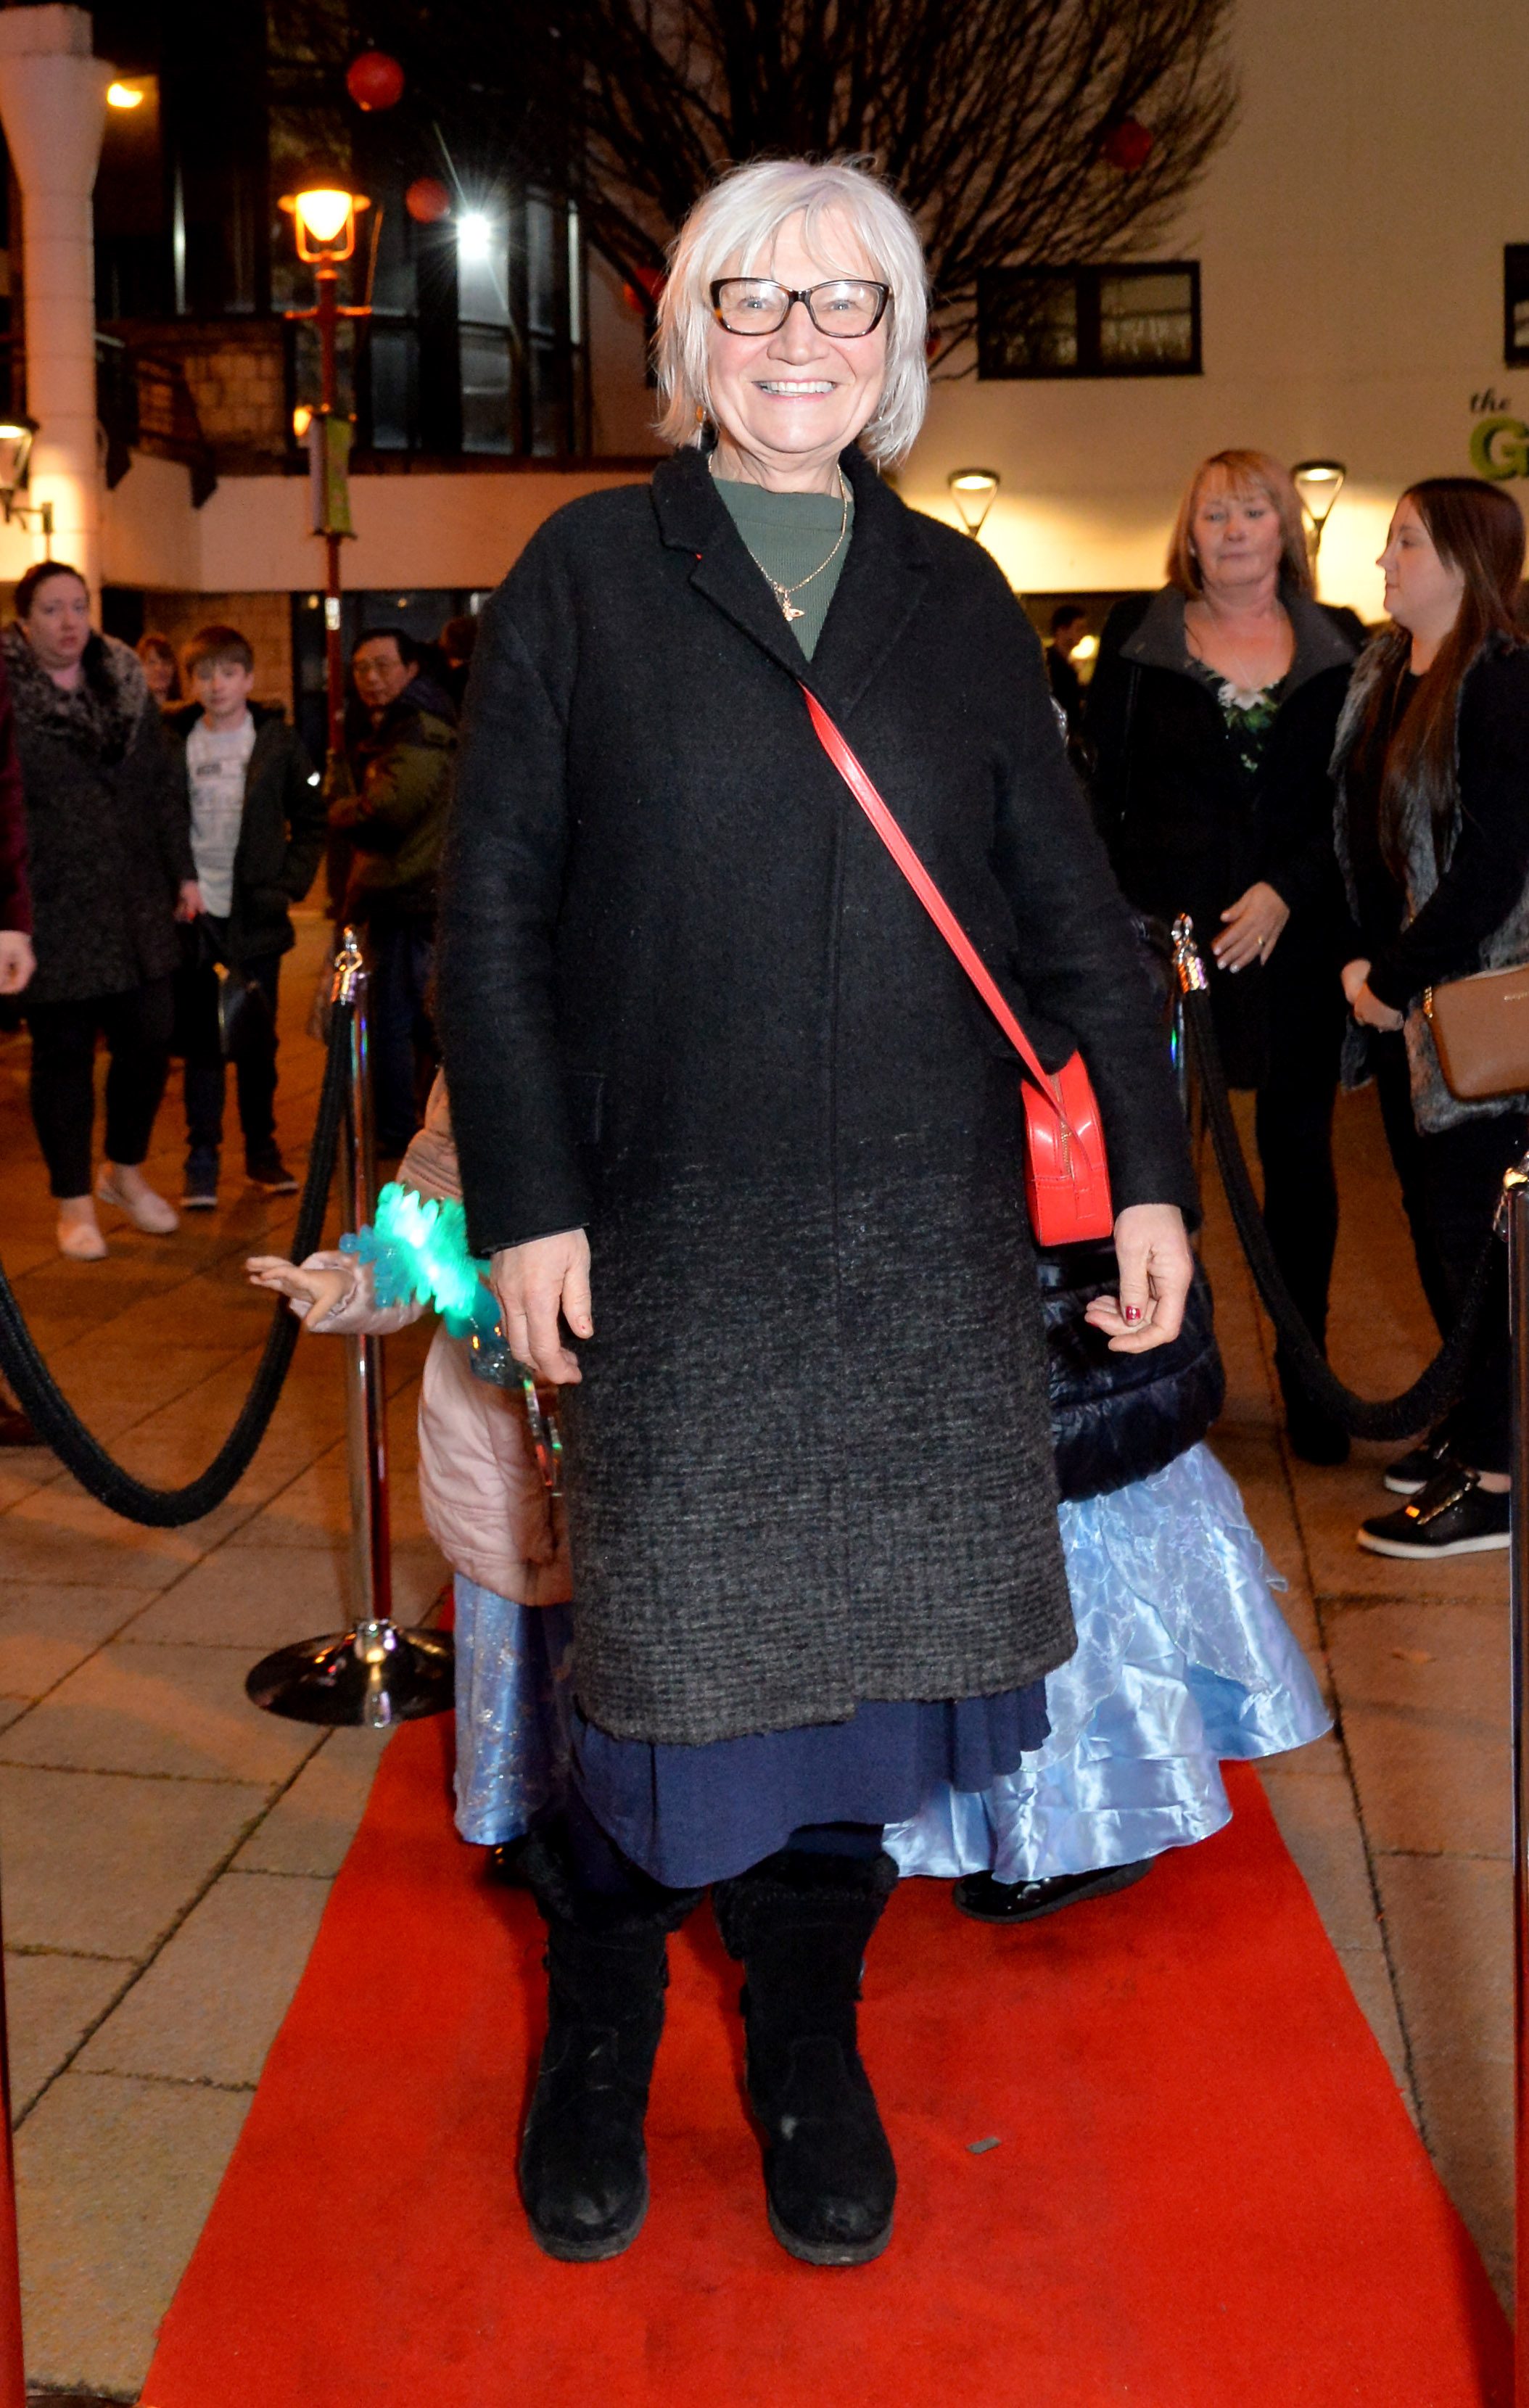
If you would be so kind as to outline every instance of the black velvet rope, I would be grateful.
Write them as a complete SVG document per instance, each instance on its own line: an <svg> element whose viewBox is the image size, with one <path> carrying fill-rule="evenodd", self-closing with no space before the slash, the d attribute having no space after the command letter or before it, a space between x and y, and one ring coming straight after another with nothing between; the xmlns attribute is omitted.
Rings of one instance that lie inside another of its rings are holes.
<svg viewBox="0 0 1529 2408"><path fill-rule="evenodd" d="M1359 1395L1337 1379L1306 1324L1276 1263L1242 1150L1213 1027L1208 993L1192 990L1183 996L1185 1023L1218 1165L1235 1226L1264 1304L1275 1325L1280 1347L1308 1399L1359 1438L1393 1440L1431 1427L1462 1394L1477 1326L1491 1282L1499 1238L1490 1234L1476 1265L1457 1326L1436 1357L1407 1390L1390 1399L1371 1400Z"/></svg>
<svg viewBox="0 0 1529 2408"><path fill-rule="evenodd" d="M140 1481L116 1462L77 1415L52 1378L27 1327L13 1291L0 1268L0 1367L38 1434L92 1496L125 1519L150 1526L177 1527L204 1517L226 1498L251 1461L266 1431L293 1356L299 1327L284 1298L277 1301L264 1351L246 1400L224 1443L200 1475L179 1489L159 1489ZM316 1249L321 1238L346 1098L352 1006L336 1002L332 1010L325 1067L305 1184L292 1240L296 1260Z"/></svg>

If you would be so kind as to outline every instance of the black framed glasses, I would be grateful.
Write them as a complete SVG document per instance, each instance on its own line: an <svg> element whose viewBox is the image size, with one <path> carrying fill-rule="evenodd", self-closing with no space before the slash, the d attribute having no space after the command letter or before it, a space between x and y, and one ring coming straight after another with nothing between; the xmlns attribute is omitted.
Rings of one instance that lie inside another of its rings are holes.
<svg viewBox="0 0 1529 2408"><path fill-rule="evenodd" d="M880 282L853 279L836 279L796 291L768 278L736 277L716 280L708 287L714 315L724 329L734 334L767 336L782 328L793 305L800 301L819 333L836 338L856 338L872 333L883 318L890 297L890 286Z"/></svg>

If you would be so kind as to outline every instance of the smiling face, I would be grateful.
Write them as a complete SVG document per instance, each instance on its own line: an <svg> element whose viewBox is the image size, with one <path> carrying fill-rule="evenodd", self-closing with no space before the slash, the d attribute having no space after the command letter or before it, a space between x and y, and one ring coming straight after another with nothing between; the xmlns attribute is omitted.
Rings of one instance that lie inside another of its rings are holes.
<svg viewBox="0 0 1529 2408"><path fill-rule="evenodd" d="M1243 595L1261 585L1278 582L1284 538L1279 515L1271 498L1255 485L1235 492L1225 477L1207 475L1198 494L1191 523L1191 542L1204 589L1210 595Z"/></svg>
<svg viewBox="0 0 1529 2408"><path fill-rule="evenodd" d="M877 408L886 376L888 316L868 335L836 338L817 330L804 304L794 304L782 326L772 335L735 335L712 319L707 328L708 380L719 434L718 473L784 490L836 490L837 455L856 437ZM750 262L748 273L772 277L790 290L802 291L836 277L883 280L846 222L828 218L820 225L817 251L807 249L800 215L783 225L767 258ZM725 276L744 272L736 258L725 265Z"/></svg>
<svg viewBox="0 0 1529 2408"><path fill-rule="evenodd" d="M1440 555L1414 501L1404 496L1393 514L1387 543L1378 561L1384 574L1384 603L1390 616L1417 638L1436 643L1453 627L1465 592L1465 571L1450 565Z"/></svg>

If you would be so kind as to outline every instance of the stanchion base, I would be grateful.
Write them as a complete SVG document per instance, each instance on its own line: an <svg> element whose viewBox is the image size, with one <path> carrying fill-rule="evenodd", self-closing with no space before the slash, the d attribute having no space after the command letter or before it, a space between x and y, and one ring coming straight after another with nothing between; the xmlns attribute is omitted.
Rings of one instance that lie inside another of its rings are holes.
<svg viewBox="0 0 1529 2408"><path fill-rule="evenodd" d="M391 1641L383 1653L368 1652L371 1661L358 1654L354 1630L293 1644L265 1656L248 1675L245 1686L250 1700L264 1711L312 1724L385 1728L397 1722L450 1711L453 1703L454 1646L450 1634L384 1626Z"/></svg>

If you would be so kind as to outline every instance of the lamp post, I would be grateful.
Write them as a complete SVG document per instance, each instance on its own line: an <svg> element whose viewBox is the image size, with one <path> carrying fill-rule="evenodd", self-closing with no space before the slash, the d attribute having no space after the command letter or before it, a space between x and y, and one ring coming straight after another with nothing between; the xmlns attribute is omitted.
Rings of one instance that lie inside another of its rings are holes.
<svg viewBox="0 0 1529 2408"><path fill-rule="evenodd" d="M306 431L312 476L313 530L327 545L324 611L329 752L332 763L343 749L344 668L341 631L341 542L354 532L350 514L347 472L351 429L350 420L338 410L336 334L339 319L369 316L369 306L341 306L337 297L339 266L354 256L356 217L370 202L334 179L316 179L280 200L279 208L293 217L298 259L315 270L316 302L312 308L285 311L288 320L316 323L321 351L321 398Z"/></svg>
<svg viewBox="0 0 1529 2408"><path fill-rule="evenodd" d="M1292 478L1311 527L1311 560L1314 570L1319 556L1324 527L1346 480L1347 472L1345 465L1335 460L1314 459L1296 464L1292 470Z"/></svg>
<svg viewBox="0 0 1529 2408"><path fill-rule="evenodd" d="M55 528L52 500L33 504L16 500L17 490L23 484L37 424L34 419L19 415L0 419L0 511L6 523L20 522L23 526L34 525L44 540L44 557L50 557L51 538Z"/></svg>
<svg viewBox="0 0 1529 2408"><path fill-rule="evenodd" d="M1000 472L989 468L968 467L950 471L947 480L966 534L979 540L982 528L1001 482Z"/></svg>

